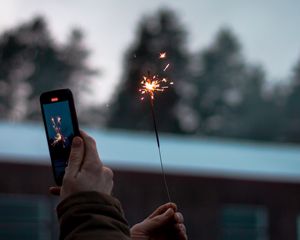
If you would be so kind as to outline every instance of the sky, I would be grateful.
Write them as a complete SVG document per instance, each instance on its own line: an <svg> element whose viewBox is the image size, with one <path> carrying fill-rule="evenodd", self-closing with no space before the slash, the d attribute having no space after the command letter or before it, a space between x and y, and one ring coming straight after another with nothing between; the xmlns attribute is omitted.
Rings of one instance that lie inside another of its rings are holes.
<svg viewBox="0 0 300 240"><path fill-rule="evenodd" d="M80 27L85 32L85 44L91 51L90 64L100 70L102 74L97 77L93 86L94 92L88 100L107 104L122 74L122 65L124 53L134 41L138 23L144 16L154 14L160 7L167 7L176 11L182 24L186 27L188 34L188 48L192 51L197 51L209 46L220 27L230 27L237 36L242 44L244 54L249 61L263 65L269 80L276 81L286 78L291 75L293 67L300 58L300 32L297 25L300 21L300 1L294 0L279 1L275 0L254 0L250 1L240 0L228 0L224 1L214 0L153 0L149 1L129 0L108 0L104 1L92 0L67 0L61 1L55 0L51 1L47 0L0 0L1 5L0 12L0 33L23 22L28 21L34 16L41 15L45 17L54 38L61 42L65 41L73 27Z"/></svg>

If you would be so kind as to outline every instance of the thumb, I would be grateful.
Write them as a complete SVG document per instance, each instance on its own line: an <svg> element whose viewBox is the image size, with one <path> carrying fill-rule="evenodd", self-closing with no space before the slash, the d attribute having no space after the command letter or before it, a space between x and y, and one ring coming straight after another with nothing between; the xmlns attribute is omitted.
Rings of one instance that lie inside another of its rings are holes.
<svg viewBox="0 0 300 240"><path fill-rule="evenodd" d="M72 175L75 176L80 170L81 165L83 160L84 154L84 147L83 140L79 137L74 137L73 141L72 142L71 152L70 153L68 167L66 171L67 171L67 173Z"/></svg>
<svg viewBox="0 0 300 240"><path fill-rule="evenodd" d="M169 224L174 218L174 214L175 214L174 210L171 208L170 207L167 211L162 214L155 217L149 220L149 231L154 230L158 230L156 229L161 228L165 227L165 225Z"/></svg>
<svg viewBox="0 0 300 240"><path fill-rule="evenodd" d="M53 195L59 196L61 191L61 187L54 186L50 186L52 187L49 187L49 192Z"/></svg>

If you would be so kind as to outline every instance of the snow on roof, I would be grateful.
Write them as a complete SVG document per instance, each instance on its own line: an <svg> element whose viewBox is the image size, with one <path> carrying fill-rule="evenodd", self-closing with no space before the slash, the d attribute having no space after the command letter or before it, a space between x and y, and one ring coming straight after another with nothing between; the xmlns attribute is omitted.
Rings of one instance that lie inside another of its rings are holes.
<svg viewBox="0 0 300 240"><path fill-rule="evenodd" d="M161 145L165 171L169 173L177 173L191 175L226 176L230 177L247 178L300 182L300 146L283 144L272 144L224 140L207 138L199 138L183 136L161 134ZM145 133L91 129L84 129L96 140L101 159L107 165L113 168L131 170L160 172L160 166L155 137L153 134ZM37 123L16 123L0 122L0 161L10 159L10 161L50 165L49 156L44 129L42 125Z"/></svg>

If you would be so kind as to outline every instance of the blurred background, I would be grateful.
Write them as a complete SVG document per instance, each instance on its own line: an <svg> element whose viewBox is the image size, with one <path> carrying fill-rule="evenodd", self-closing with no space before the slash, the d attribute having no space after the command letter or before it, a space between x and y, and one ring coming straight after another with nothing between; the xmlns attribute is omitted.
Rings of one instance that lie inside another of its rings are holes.
<svg viewBox="0 0 300 240"><path fill-rule="evenodd" d="M155 96L155 108L161 140L162 151L172 200L177 203L185 218L189 239L216 239L247 240L300 239L300 109L297 105L300 101L300 35L296 23L300 21L299 9L300 4L297 0L279 1L241 1L193 0L179 1L155 0L142 3L136 0L112 1L76 1L13 0L1 1L0 16L0 230L0 239L58 239L58 227L54 209L58 200L47 193L48 188L53 182L45 136L40 112L39 97L42 92L60 88L70 88L75 96L75 102L81 127L87 130L97 141L103 161L115 171L115 194L122 202L130 225L140 221L155 208L167 200L160 173L160 168L149 102L140 100L140 80L147 72L158 73L162 68L158 53L167 52L166 63L170 64L164 76L175 83L166 92Z"/></svg>

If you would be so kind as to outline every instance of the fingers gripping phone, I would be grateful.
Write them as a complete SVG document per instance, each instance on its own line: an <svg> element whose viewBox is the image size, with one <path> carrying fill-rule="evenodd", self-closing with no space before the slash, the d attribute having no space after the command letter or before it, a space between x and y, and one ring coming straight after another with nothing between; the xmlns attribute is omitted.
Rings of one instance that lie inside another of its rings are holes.
<svg viewBox="0 0 300 240"><path fill-rule="evenodd" d="M80 133L78 123L72 92L68 89L61 89L43 93L40 97L40 101L43 118L51 161L54 177L55 181L58 186L61 186L63 178L70 154L72 141L75 136L80 136Z"/></svg>

